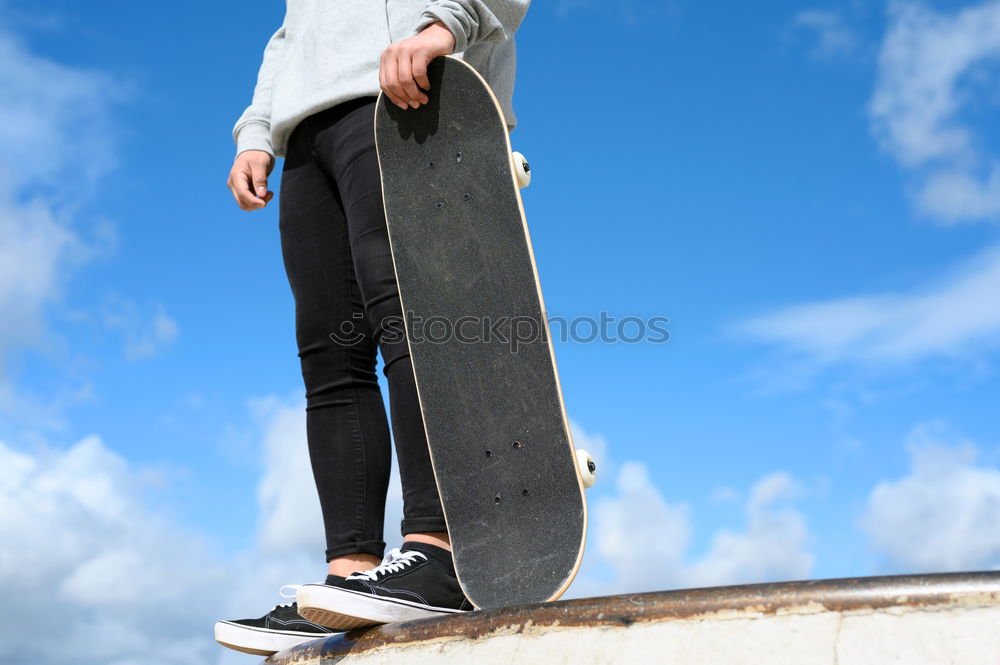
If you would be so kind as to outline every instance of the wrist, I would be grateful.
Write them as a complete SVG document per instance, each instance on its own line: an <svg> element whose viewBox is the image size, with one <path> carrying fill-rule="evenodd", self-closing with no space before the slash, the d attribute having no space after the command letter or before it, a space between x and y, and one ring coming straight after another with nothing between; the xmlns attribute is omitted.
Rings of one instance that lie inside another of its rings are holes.
<svg viewBox="0 0 1000 665"><path fill-rule="evenodd" d="M440 44L445 54L450 54L454 52L456 43L456 39L454 35L443 22L437 21L430 24L421 31L421 35L425 35L435 40L435 42Z"/></svg>

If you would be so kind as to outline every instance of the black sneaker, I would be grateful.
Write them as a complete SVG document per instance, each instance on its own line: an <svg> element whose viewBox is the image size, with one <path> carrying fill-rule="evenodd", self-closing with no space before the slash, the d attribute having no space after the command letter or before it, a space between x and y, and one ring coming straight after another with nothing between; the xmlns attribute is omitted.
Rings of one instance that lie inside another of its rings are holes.
<svg viewBox="0 0 1000 665"><path fill-rule="evenodd" d="M298 612L296 603L277 605L265 615L259 619L228 620L218 621L215 625L215 639L222 645L241 652L259 655L271 655L278 651L333 634L333 630L305 619ZM330 576L327 582L334 582L344 579Z"/></svg>
<svg viewBox="0 0 1000 665"><path fill-rule="evenodd" d="M307 584L300 587L296 597L300 613L308 619L333 629L344 630L367 626L462 613L474 609L464 595L450 566L450 557L429 556L422 551L434 546L404 542L403 548L390 550L380 565L372 569L349 576L342 581L328 580L326 584ZM448 560L447 564L432 559Z"/></svg>

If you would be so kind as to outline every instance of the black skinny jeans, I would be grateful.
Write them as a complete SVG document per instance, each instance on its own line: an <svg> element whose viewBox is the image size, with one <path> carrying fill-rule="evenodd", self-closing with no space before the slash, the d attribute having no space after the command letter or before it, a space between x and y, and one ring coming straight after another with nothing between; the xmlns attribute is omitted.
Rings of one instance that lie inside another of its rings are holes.
<svg viewBox="0 0 1000 665"><path fill-rule="evenodd" d="M402 331L402 313L386 229L373 131L374 98L351 101L306 118L293 131L286 153L280 189L280 232L283 257L296 308L296 334L306 392L308 448L323 515L327 540L326 559L358 552L382 557L384 510L390 470L390 433L375 370L377 349L381 351L389 390L391 419L404 499L403 533L447 531L432 470L407 345Z"/></svg>

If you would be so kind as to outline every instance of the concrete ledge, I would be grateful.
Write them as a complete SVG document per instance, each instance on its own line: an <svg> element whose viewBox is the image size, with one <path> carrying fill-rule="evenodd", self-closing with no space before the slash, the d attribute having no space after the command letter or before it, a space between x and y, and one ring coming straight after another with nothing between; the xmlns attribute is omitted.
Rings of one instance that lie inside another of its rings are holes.
<svg viewBox="0 0 1000 665"><path fill-rule="evenodd" d="M990 572L809 581L696 589L573 600L396 624L334 636L276 654L265 662L272 665L357 664L396 662L501 665L516 663L674 663L688 665L880 665L894 661L914 665L996 665L1000 660L1000 572Z"/></svg>

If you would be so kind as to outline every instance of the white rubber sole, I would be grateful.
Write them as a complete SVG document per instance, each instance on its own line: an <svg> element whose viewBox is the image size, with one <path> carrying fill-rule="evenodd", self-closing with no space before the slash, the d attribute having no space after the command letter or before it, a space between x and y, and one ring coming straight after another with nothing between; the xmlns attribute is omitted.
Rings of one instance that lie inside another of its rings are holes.
<svg viewBox="0 0 1000 665"><path fill-rule="evenodd" d="M398 599L379 597L321 584L309 584L301 586L296 595L297 610L300 615L308 620L335 630L345 630L376 625L464 613L464 611L442 608L431 608L426 605Z"/></svg>
<svg viewBox="0 0 1000 665"><path fill-rule="evenodd" d="M318 639L323 639L330 635L317 635L313 633L300 633L288 631L280 631L246 626L227 621L220 621L215 623L215 638L217 642L229 648L242 652L257 655L271 655L279 651Z"/></svg>

